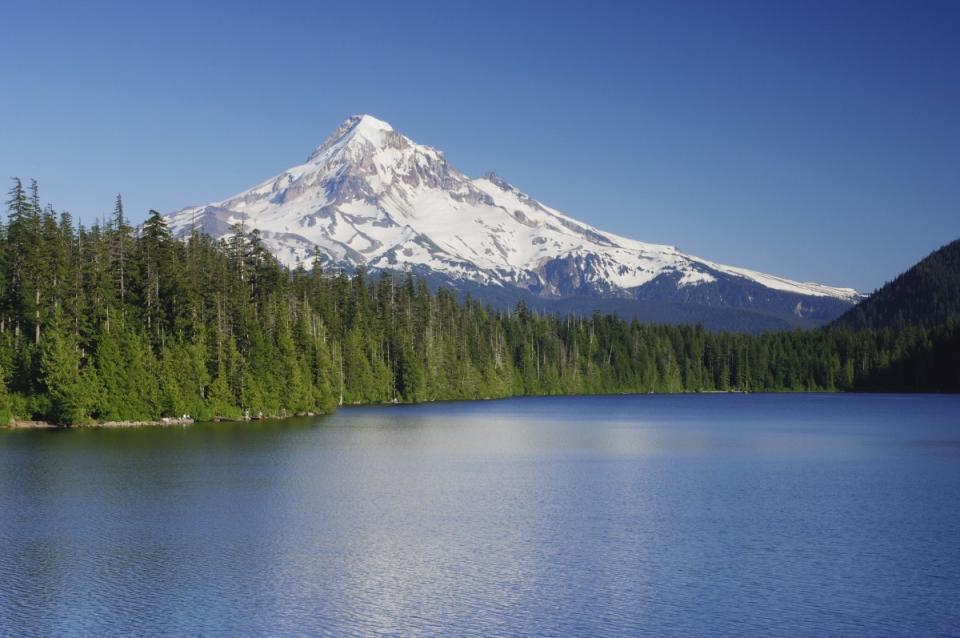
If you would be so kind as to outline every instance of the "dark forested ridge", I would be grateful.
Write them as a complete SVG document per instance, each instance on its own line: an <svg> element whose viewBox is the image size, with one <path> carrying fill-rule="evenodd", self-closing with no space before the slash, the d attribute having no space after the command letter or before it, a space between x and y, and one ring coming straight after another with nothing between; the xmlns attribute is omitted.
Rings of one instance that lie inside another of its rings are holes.
<svg viewBox="0 0 960 638"><path fill-rule="evenodd" d="M410 276L323 273L316 263L285 270L264 250L256 230L237 228L231 239L217 242L197 232L184 242L172 239L161 216L154 211L136 234L128 224L119 195L110 221L86 228L41 202L36 183L25 189L16 179L8 197L8 222L0 228L0 419L44 419L65 424L100 420L140 420L187 414L202 419L330 411L339 404L490 398L514 395L739 390L960 390L958 323L856 332L846 328L751 335L709 332L698 326L655 326L597 314L591 317L542 315L520 304L512 311L493 310L469 299L462 303L447 289L431 293L424 281Z"/></svg>
<svg viewBox="0 0 960 638"><path fill-rule="evenodd" d="M951 319L960 318L960 240L956 240L935 251L905 272L883 286L872 295L836 320L835 325L856 329L869 328L898 328L906 325L930 327L940 325Z"/></svg>

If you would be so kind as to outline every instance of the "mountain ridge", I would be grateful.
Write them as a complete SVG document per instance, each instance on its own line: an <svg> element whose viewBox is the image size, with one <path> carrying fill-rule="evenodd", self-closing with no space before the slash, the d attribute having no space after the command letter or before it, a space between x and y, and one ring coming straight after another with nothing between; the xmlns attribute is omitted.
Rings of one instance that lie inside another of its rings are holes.
<svg viewBox="0 0 960 638"><path fill-rule="evenodd" d="M952 318L960 317L960 238L937 249L881 287L870 296L837 319L833 324L854 329L870 329L897 328L907 325L930 327L941 324Z"/></svg>
<svg viewBox="0 0 960 638"><path fill-rule="evenodd" d="M541 203L493 172L471 179L449 164L441 150L413 142L387 123L368 115L350 116L309 154L306 161L230 198L202 206L189 207L168 215L172 232L181 238L196 228L218 239L231 234L235 225L259 229L265 245L287 266L319 259L328 268L396 270L419 266L453 282L469 281L492 287L515 288L546 300L584 297L731 307L820 322L835 318L863 296L853 289L801 282L683 254L674 246L647 243L606 232Z"/></svg>

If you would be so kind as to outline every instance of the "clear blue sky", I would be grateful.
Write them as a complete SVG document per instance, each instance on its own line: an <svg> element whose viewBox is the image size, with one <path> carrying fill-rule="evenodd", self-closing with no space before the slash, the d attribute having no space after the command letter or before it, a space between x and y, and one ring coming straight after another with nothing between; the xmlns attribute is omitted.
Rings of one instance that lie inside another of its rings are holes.
<svg viewBox="0 0 960 638"><path fill-rule="evenodd" d="M453 164L471 176L492 170L544 202L607 230L646 241L668 243L703 257L796 278L871 290L936 247L960 236L960 3L910 2L662 2L331 2L55 3L7 0L2 11L0 109L0 175L39 179L44 198L88 223L110 210L115 192L123 193L133 220L142 220L148 208L166 211L228 197L298 162L350 113L372 113L417 141L441 148Z"/></svg>

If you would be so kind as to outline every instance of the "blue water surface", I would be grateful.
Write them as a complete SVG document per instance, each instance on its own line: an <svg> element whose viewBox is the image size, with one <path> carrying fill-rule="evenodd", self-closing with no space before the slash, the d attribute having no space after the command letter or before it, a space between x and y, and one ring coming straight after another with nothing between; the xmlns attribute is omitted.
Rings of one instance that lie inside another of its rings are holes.
<svg viewBox="0 0 960 638"><path fill-rule="evenodd" d="M835 395L653 395L643 396L516 399L504 401L342 409L334 416L273 422L122 430L0 431L0 635L263 635L812 636L960 635L960 397Z"/></svg>

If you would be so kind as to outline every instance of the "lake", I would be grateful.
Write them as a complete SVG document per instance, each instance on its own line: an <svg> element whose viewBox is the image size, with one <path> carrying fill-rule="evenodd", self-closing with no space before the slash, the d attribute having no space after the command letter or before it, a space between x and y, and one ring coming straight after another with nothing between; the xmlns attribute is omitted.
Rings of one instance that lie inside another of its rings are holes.
<svg viewBox="0 0 960 638"><path fill-rule="evenodd" d="M333 416L272 422L126 430L0 431L0 635L523 635L856 636L960 635L960 397L835 395L652 395L648 396L510 399L502 401L342 409Z"/></svg>

